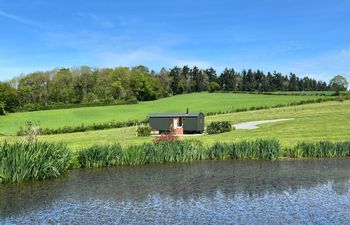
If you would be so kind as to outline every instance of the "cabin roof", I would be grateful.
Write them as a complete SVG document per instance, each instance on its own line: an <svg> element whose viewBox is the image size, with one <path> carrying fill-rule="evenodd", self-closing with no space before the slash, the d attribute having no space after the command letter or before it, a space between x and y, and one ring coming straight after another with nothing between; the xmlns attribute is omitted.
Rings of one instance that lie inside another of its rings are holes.
<svg viewBox="0 0 350 225"><path fill-rule="evenodd" d="M149 118L169 118L186 117L198 117L200 115L204 115L203 113L199 112L193 112L186 114L188 113L151 113L149 114Z"/></svg>

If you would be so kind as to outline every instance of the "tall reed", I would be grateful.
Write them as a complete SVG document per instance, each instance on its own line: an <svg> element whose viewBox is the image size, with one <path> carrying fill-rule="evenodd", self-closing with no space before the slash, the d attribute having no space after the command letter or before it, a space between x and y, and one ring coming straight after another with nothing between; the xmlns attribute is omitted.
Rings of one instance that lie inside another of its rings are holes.
<svg viewBox="0 0 350 225"><path fill-rule="evenodd" d="M290 157L296 158L305 157L346 157L350 156L350 141L339 142L323 141L319 141L317 142L301 142L299 143L295 146L294 147L287 150L287 156Z"/></svg>
<svg viewBox="0 0 350 225"><path fill-rule="evenodd" d="M280 157L281 147L279 141L273 139L267 140L259 139L255 141L245 141L233 143L227 144L229 143L222 143L218 142L208 148L208 159L216 159L214 160L221 159L272 159Z"/></svg>
<svg viewBox="0 0 350 225"><path fill-rule="evenodd" d="M0 145L0 183L14 182L46 179L60 176L69 166L69 162L71 158L70 152L66 146L62 144L51 144L43 142L23 142L9 143L5 142Z"/></svg>
<svg viewBox="0 0 350 225"><path fill-rule="evenodd" d="M97 167L121 165L140 165L152 163L179 162L190 162L195 160L218 159L270 159L277 158L280 153L280 145L278 141L274 140L258 140L256 141L247 141L230 144L222 143L217 143L208 148L202 146L192 142L186 141L177 141L173 142L167 141L156 143L146 143L139 145L134 145L123 148L118 144L108 145L98 145L85 149L81 149L78 153L78 161L81 167Z"/></svg>

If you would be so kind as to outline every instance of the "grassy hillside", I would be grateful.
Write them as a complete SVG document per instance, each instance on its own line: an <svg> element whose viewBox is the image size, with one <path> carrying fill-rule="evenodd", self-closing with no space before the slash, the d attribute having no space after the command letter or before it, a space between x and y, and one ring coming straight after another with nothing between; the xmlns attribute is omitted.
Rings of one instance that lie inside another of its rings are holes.
<svg viewBox="0 0 350 225"><path fill-rule="evenodd" d="M314 96L294 96L272 95L243 94L231 93L195 93L193 94L180 95L149 102L144 102L134 105L122 105L66 109L15 113L0 117L0 134L10 135L14 135L25 122L29 120L40 123L40 126L44 128L57 128L65 126L75 126L83 124L87 124L108 122L113 120L118 121L124 121L133 119L142 120L146 118L148 113L161 112L174 112L185 111L187 107L192 111L213 112L220 111L224 111L241 108L247 108L255 106L271 106L281 104L286 104L303 100L317 98Z"/></svg>
<svg viewBox="0 0 350 225"><path fill-rule="evenodd" d="M199 140L205 144L210 144L217 141L228 142L262 138L275 138L280 140L283 146L291 146L300 141L329 140L350 140L350 101L342 102L331 102L290 107L265 110L226 114L206 117L206 122L222 120L229 120L234 124L247 121L287 118L295 118L295 120L287 121L276 123L261 125L259 129L253 130L235 130L231 132L217 135L206 135L198 137L183 137L187 139L195 139ZM135 144L147 141L151 141L154 137L136 137L134 126L129 128L125 128L69 134L53 135L40 137L40 139L52 142L61 141L67 143L72 149L77 149L95 144L110 143L119 142L123 145ZM7 139L12 140L18 139L18 137L7 137Z"/></svg>

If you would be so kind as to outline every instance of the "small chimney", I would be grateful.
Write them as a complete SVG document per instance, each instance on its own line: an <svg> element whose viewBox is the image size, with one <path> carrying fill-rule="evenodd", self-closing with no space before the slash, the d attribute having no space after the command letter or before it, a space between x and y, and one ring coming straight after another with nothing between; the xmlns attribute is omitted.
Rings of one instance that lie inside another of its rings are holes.
<svg viewBox="0 0 350 225"><path fill-rule="evenodd" d="M189 114L189 109L187 108L186 114Z"/></svg>

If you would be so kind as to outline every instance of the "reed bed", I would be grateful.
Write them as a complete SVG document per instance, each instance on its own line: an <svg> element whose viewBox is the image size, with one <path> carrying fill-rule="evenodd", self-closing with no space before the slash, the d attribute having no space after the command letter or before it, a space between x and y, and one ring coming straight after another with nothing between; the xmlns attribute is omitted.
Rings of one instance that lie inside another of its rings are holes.
<svg viewBox="0 0 350 225"><path fill-rule="evenodd" d="M220 160L231 159L274 159L279 157L281 152L281 147L279 141L273 139L267 140L259 139L255 141L245 141L234 143L216 143L210 147L209 147L207 151L208 155L208 159Z"/></svg>
<svg viewBox="0 0 350 225"><path fill-rule="evenodd" d="M231 144L217 143L207 148L192 142L186 141L174 141L170 142L166 141L157 143L146 143L139 145L135 145L129 146L123 149L119 144L94 146L87 149L83 149L78 152L78 160L80 167L97 167L123 165L139 165L155 163L178 162L190 162L196 160L237 159L271 159L276 158L279 156L281 148L279 142L275 140L257 140L255 141L247 141Z"/></svg>
<svg viewBox="0 0 350 225"><path fill-rule="evenodd" d="M254 141L245 141L233 143L223 143L219 142L207 147L201 145L200 143L188 141L169 141L145 143L140 145L135 145L123 147L119 144L101 145L97 145L78 151L76 157L71 157L71 151L63 144L51 144L43 142L23 142L9 143L5 142L0 145L0 183L40 180L57 177L61 175L72 163L76 163L78 167L91 168L95 167L139 165L172 162L189 162L197 160L216 160L239 159L243 160L256 159L274 159L284 156L293 158L304 157L350 157L350 141L344 142L332 142L328 141L310 142L304 142L298 143L295 147L282 151L279 141L274 139L263 140L262 138Z"/></svg>
<svg viewBox="0 0 350 225"><path fill-rule="evenodd" d="M287 150L287 156L292 158L311 157L317 158L332 157L349 157L350 155L350 141L338 142L324 141L321 141L317 142L302 142L298 143L295 147L292 148Z"/></svg>
<svg viewBox="0 0 350 225"><path fill-rule="evenodd" d="M63 144L51 144L43 142L29 142L25 143L23 142L9 143L5 142L0 145L0 183L17 182L23 181L40 180L57 177L59 176L68 168L71 157L70 150Z"/></svg>

